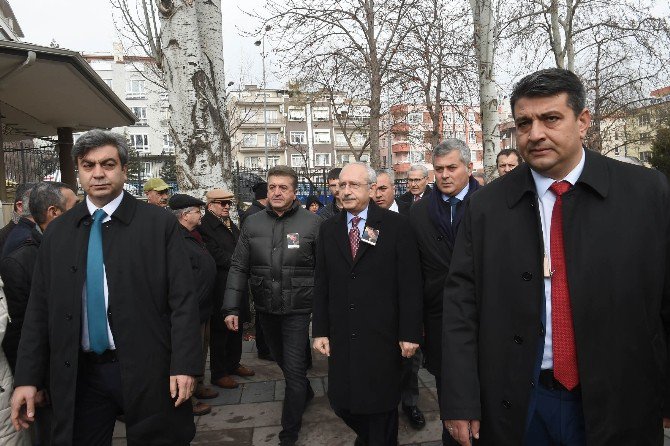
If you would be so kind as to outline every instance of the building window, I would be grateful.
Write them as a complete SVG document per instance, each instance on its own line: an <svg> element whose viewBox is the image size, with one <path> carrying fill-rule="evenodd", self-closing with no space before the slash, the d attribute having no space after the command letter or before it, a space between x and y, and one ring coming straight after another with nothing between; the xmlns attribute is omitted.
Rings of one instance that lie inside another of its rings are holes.
<svg viewBox="0 0 670 446"><path fill-rule="evenodd" d="M305 159L303 155L301 154L292 154L291 157L291 166L294 167L304 167L305 165Z"/></svg>
<svg viewBox="0 0 670 446"><path fill-rule="evenodd" d="M642 162L648 163L651 157L651 151L642 151L638 153Z"/></svg>
<svg viewBox="0 0 670 446"><path fill-rule="evenodd" d="M257 156L249 156L244 158L244 166L247 168L259 169L262 165L261 157Z"/></svg>
<svg viewBox="0 0 670 446"><path fill-rule="evenodd" d="M279 122L277 110L267 110L266 113L266 118L268 123L277 123Z"/></svg>
<svg viewBox="0 0 670 446"><path fill-rule="evenodd" d="M145 85L145 80L141 79L132 79L127 82L126 97L128 99L138 99L145 98L146 94Z"/></svg>
<svg viewBox="0 0 670 446"><path fill-rule="evenodd" d="M163 137L163 152L168 153L174 153L174 143L170 135L168 134L164 134Z"/></svg>
<svg viewBox="0 0 670 446"><path fill-rule="evenodd" d="M328 121L329 119L329 108L327 107L313 107L312 112L313 119L316 121Z"/></svg>
<svg viewBox="0 0 670 446"><path fill-rule="evenodd" d="M255 133L244 133L243 136L242 146L245 147L256 147L257 145L257 134Z"/></svg>
<svg viewBox="0 0 670 446"><path fill-rule="evenodd" d="M652 137L652 133L650 132L641 132L640 135L640 140L643 141L651 141Z"/></svg>
<svg viewBox="0 0 670 446"><path fill-rule="evenodd" d="M274 167L278 165L279 165L280 156L268 156L268 166L270 167Z"/></svg>
<svg viewBox="0 0 670 446"><path fill-rule="evenodd" d="M148 152L149 150L148 135L144 134L140 134L136 135L129 135L130 141L130 147L134 149L139 152Z"/></svg>
<svg viewBox="0 0 670 446"><path fill-rule="evenodd" d="M340 163L343 165L349 163L352 155L350 154L341 154L339 155Z"/></svg>
<svg viewBox="0 0 670 446"><path fill-rule="evenodd" d="M145 107L132 107L131 109L137 118L135 125L140 126L146 126L147 124L147 108Z"/></svg>
<svg viewBox="0 0 670 446"><path fill-rule="evenodd" d="M103 79L104 82L108 85L110 89L113 89L113 80L111 79Z"/></svg>
<svg viewBox="0 0 670 446"><path fill-rule="evenodd" d="M369 163L370 159L370 155L368 154L363 154L362 156L361 154L360 161L362 162Z"/></svg>
<svg viewBox="0 0 670 446"><path fill-rule="evenodd" d="M293 145L304 144L306 144L306 132L302 131L291 131L289 136L290 136L289 142Z"/></svg>
<svg viewBox="0 0 670 446"><path fill-rule="evenodd" d="M315 156L315 166L318 167L329 167L331 164L331 154L329 153L316 153Z"/></svg>
<svg viewBox="0 0 670 446"><path fill-rule="evenodd" d="M335 136L335 142L336 146L342 147L346 147L348 144L346 140L345 135L342 133L336 133Z"/></svg>
<svg viewBox="0 0 670 446"><path fill-rule="evenodd" d="M314 130L314 143L317 144L328 144L331 142L330 131L331 130Z"/></svg>
<svg viewBox="0 0 670 446"><path fill-rule="evenodd" d="M423 114L421 113L409 113L407 117L407 120L408 124L419 124L423 122Z"/></svg>
<svg viewBox="0 0 670 446"><path fill-rule="evenodd" d="M268 147L278 147L279 143L279 134L277 133L270 133L267 135L268 139Z"/></svg>
<svg viewBox="0 0 670 446"><path fill-rule="evenodd" d="M152 163L150 162L143 162L142 165L142 170L141 174L143 178L148 178L152 176Z"/></svg>
<svg viewBox="0 0 670 446"><path fill-rule="evenodd" d="M641 125L649 125L650 123L650 118L649 114L645 113L638 116L638 124Z"/></svg>
<svg viewBox="0 0 670 446"><path fill-rule="evenodd" d="M291 121L305 121L305 111L304 107L295 107L289 106L288 109L288 120Z"/></svg>
<svg viewBox="0 0 670 446"><path fill-rule="evenodd" d="M476 134L474 130L470 130L468 136L468 142L473 143L477 142L476 141Z"/></svg>

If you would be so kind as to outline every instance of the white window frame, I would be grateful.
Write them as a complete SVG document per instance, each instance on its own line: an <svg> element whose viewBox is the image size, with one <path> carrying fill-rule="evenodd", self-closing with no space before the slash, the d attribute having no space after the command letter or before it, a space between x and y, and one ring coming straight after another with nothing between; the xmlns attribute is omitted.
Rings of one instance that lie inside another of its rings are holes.
<svg viewBox="0 0 670 446"><path fill-rule="evenodd" d="M304 131L290 131L289 134L289 143L293 145L301 145L307 144L306 132ZM293 138L299 136L300 141L298 138Z"/></svg>
<svg viewBox="0 0 670 446"><path fill-rule="evenodd" d="M329 114L329 107L317 106L312 108L312 114L313 120L318 121L328 121L330 117Z"/></svg>
<svg viewBox="0 0 670 446"><path fill-rule="evenodd" d="M268 166L270 167L274 167L280 164L280 157L278 156L268 156Z"/></svg>
<svg viewBox="0 0 670 446"><path fill-rule="evenodd" d="M314 144L330 144L331 142L331 134L329 129L315 129L313 132Z"/></svg>
<svg viewBox="0 0 670 446"><path fill-rule="evenodd" d="M258 145L258 134L256 133L243 133L242 138L242 147L257 147Z"/></svg>
<svg viewBox="0 0 670 446"><path fill-rule="evenodd" d="M348 145L345 135L342 133L335 132L335 145L339 147L347 147Z"/></svg>
<svg viewBox="0 0 670 446"><path fill-rule="evenodd" d="M279 133L268 133L268 144L267 142L268 147L278 147L279 145Z"/></svg>
<svg viewBox="0 0 670 446"><path fill-rule="evenodd" d="M351 162L351 158L353 155L349 153L345 153L347 154L339 154L339 158L340 164L346 164L350 162Z"/></svg>
<svg viewBox="0 0 670 446"><path fill-rule="evenodd" d="M113 89L113 79L103 79L103 81L107 84L110 89Z"/></svg>
<svg viewBox="0 0 670 446"><path fill-rule="evenodd" d="M153 176L152 173L152 167L153 167L151 162L142 162L142 167L141 176L144 178L148 178Z"/></svg>
<svg viewBox="0 0 670 446"><path fill-rule="evenodd" d="M369 163L370 159L370 155L368 154L362 154L360 158L361 163L362 162Z"/></svg>
<svg viewBox="0 0 670 446"><path fill-rule="evenodd" d="M244 167L247 168L257 169L262 167L263 163L262 157L258 156L245 156L244 159Z"/></svg>
<svg viewBox="0 0 670 446"><path fill-rule="evenodd" d="M288 120L291 121L301 122L306 120L306 116L305 107L288 106Z"/></svg>
<svg viewBox="0 0 670 446"><path fill-rule="evenodd" d="M150 151L149 140L148 134L129 134L130 140L130 147L134 148L137 152L142 153L146 153Z"/></svg>
<svg viewBox="0 0 670 446"><path fill-rule="evenodd" d="M305 167L305 159L303 155L301 154L291 154L291 167Z"/></svg>
<svg viewBox="0 0 670 446"><path fill-rule="evenodd" d="M148 125L147 114L147 107L131 107L132 112L134 113L137 118L137 120L135 124L137 126L144 126Z"/></svg>
<svg viewBox="0 0 670 446"><path fill-rule="evenodd" d="M129 79L126 86L126 99L139 99L146 98L146 81L143 79Z"/></svg>
<svg viewBox="0 0 670 446"><path fill-rule="evenodd" d="M407 123L410 124L419 124L423 123L423 113L417 112L412 112L407 114Z"/></svg>
<svg viewBox="0 0 670 446"><path fill-rule="evenodd" d="M314 156L314 166L317 167L330 167L331 165L331 153L315 153ZM318 161L321 158L323 158L323 162Z"/></svg>
<svg viewBox="0 0 670 446"><path fill-rule="evenodd" d="M174 153L175 149L174 142L172 139L170 134L164 134L163 137L163 152L168 153Z"/></svg>

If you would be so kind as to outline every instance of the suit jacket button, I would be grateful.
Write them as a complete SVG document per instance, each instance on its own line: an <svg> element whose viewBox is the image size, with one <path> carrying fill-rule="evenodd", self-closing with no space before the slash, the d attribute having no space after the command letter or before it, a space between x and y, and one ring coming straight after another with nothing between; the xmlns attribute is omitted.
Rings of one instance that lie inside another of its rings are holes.
<svg viewBox="0 0 670 446"><path fill-rule="evenodd" d="M535 384L534 379L533 381L532 379L530 383L532 388L536 387L535 386Z"/></svg>
<svg viewBox="0 0 670 446"><path fill-rule="evenodd" d="M77 267L75 266L71 266L70 269L71 272L74 273L77 271Z"/></svg>
<svg viewBox="0 0 670 446"><path fill-rule="evenodd" d="M439 241L442 241L443 237L443 235L442 237L441 235L437 237L438 242Z"/></svg>
<svg viewBox="0 0 670 446"><path fill-rule="evenodd" d="M355 279L356 277L356 276L353 272L351 275L351 279Z"/></svg>
<svg viewBox="0 0 670 446"><path fill-rule="evenodd" d="M351 334L351 339L354 340L356 339L357 335L354 333Z"/></svg>
<svg viewBox="0 0 670 446"><path fill-rule="evenodd" d="M517 335L515 335L514 338L514 342L517 344L521 345L523 342L523 338Z"/></svg>
<svg viewBox="0 0 670 446"><path fill-rule="evenodd" d="M354 310L355 309L355 305L354 304L350 304L349 308L350 310Z"/></svg>
<svg viewBox="0 0 670 446"><path fill-rule="evenodd" d="M66 369L67 368L71 367L71 363L69 361L65 361L64 366L65 364Z"/></svg>
<svg viewBox="0 0 670 446"><path fill-rule="evenodd" d="M522 273L522 276L521 276L524 281L531 281L533 276L532 273L528 272L526 272Z"/></svg>
<svg viewBox="0 0 670 446"><path fill-rule="evenodd" d="M504 408L509 409L511 408L511 403L507 400L503 400L502 403L501 403Z"/></svg>
<svg viewBox="0 0 670 446"><path fill-rule="evenodd" d="M545 328L543 327L541 327L540 332L541 333L539 333L541 337L544 337L545 335Z"/></svg>
<svg viewBox="0 0 670 446"><path fill-rule="evenodd" d="M65 319L68 321L72 320L72 315L68 313L68 314L65 315Z"/></svg>

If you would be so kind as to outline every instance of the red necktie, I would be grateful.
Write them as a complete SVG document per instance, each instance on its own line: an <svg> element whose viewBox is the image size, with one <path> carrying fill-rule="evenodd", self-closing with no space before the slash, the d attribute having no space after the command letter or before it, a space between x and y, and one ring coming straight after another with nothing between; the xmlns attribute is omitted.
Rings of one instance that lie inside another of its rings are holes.
<svg viewBox="0 0 670 446"><path fill-rule="evenodd" d="M351 224L352 222L352 227L349 231L349 237L350 245L352 256L355 259L357 251L359 247L360 239L360 232L358 226L358 224L362 218L357 216L352 219Z"/></svg>
<svg viewBox="0 0 670 446"><path fill-rule="evenodd" d="M413 197L413 201L415 202L419 200L421 198L420 195L414 195Z"/></svg>
<svg viewBox="0 0 670 446"><path fill-rule="evenodd" d="M556 199L552 213L550 236L551 265L552 269L551 286L552 338L553 351L554 377L569 390L574 389L579 383L576 351L571 304L569 294L564 248L562 221L562 195L572 186L566 181L552 183L550 188L556 195Z"/></svg>

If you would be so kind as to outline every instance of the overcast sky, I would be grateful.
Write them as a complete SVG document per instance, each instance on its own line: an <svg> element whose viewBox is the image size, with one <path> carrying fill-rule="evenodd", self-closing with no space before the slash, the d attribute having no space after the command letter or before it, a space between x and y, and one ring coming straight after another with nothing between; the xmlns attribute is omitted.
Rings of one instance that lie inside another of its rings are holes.
<svg viewBox="0 0 670 446"><path fill-rule="evenodd" d="M16 17L24 33L24 42L47 46L54 40L63 48L81 52L111 52L113 41L119 41L112 17L112 10L109 0L9 0ZM254 22L245 15L237 5L243 5L245 10L262 7L263 0L221 0L224 5L223 27L224 53L227 81L235 81L238 85L240 76L240 67L252 77L251 81L262 84L262 68L260 50L252 44L257 38L240 36L237 26L251 32L254 28ZM279 82L268 71L268 87L278 86ZM271 45L267 43L266 51Z"/></svg>

